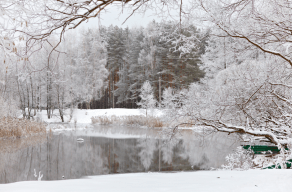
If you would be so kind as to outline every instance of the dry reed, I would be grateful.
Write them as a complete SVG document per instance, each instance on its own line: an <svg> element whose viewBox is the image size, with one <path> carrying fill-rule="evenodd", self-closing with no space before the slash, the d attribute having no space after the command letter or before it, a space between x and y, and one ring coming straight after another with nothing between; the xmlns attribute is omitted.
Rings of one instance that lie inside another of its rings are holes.
<svg viewBox="0 0 292 192"><path fill-rule="evenodd" d="M149 116L151 117L146 117L141 115L137 116L119 116L121 117L116 116L112 115L114 116L96 116L91 118L93 124L107 125L114 124L130 126L145 126L153 128L156 127L163 127L165 123L157 117Z"/></svg>
<svg viewBox="0 0 292 192"><path fill-rule="evenodd" d="M97 116L95 117L91 117L92 123L93 124L97 124L106 125L113 124L114 121L110 118L106 116Z"/></svg>
<svg viewBox="0 0 292 192"><path fill-rule="evenodd" d="M46 133L46 129L44 124L39 122L32 121L25 119L21 119L9 117L3 117L1 118L0 119L0 138L18 138L32 136L39 134L44 134Z"/></svg>

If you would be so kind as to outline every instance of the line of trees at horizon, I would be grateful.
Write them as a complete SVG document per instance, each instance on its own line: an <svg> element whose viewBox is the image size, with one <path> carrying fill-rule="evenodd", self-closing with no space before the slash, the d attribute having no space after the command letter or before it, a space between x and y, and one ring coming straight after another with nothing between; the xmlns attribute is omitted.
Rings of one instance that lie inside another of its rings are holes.
<svg viewBox="0 0 292 192"><path fill-rule="evenodd" d="M6 102L19 106L22 110L23 117L30 118L36 115L38 110L47 110L48 118L52 117L54 109L58 109L62 121L64 121L64 110L68 108L72 109L77 107L89 109L100 108L138 108L140 89L145 81L149 81L153 89L155 98L159 101L159 78L161 91L169 87L176 89L188 88L190 84L204 77L204 72L200 69L201 57L205 50L207 34L193 26L189 26L179 33L183 32L188 36L195 36L193 43L197 45L187 54L175 48L182 45L177 45L173 42L179 35L176 29L177 23L171 22L158 23L153 20L147 27L131 28L120 28L116 26L102 27L95 29L83 30L80 34L72 33L67 34L55 51L51 52L53 45L48 43L35 51L35 53L24 58L13 56L8 57L2 53L1 58L5 64L1 66L1 79L0 84L1 96ZM26 46L19 46L17 53L25 53ZM59 43L56 38L52 37L51 42Z"/></svg>

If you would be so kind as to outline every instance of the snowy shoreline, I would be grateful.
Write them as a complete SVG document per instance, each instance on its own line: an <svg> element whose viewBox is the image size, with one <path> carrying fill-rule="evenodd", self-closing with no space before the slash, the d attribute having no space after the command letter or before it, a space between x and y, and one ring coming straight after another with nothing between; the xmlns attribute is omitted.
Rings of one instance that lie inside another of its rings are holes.
<svg viewBox="0 0 292 192"><path fill-rule="evenodd" d="M180 191L188 192L189 191L203 191L230 192L234 191L238 192L243 191L249 192L256 191L274 192L275 191L287 191L287 189L292 188L292 174L291 170L260 170L234 171L221 170L217 171L206 171L184 172L173 172L169 173L163 172L133 173L108 175L100 175L84 177L79 179L72 179L66 180L66 174L64 180L42 181L24 181L0 185L0 191L7 192L21 191L26 192L42 192L52 191L56 192L73 191L84 191L89 192L94 191L107 191L105 192L117 191L121 192L152 191L158 192L163 191L173 192ZM86 110L82 110L76 109L70 122L68 120L64 123L60 123L60 119L56 116L51 119L46 119L46 111L44 111L38 116L45 122L51 125L56 125L60 127L52 130L56 132L68 131L68 133L74 130L78 136L89 136L120 138L132 138L141 137L141 135L107 132L103 133L96 132L83 128L86 126L92 127L91 121L91 117L104 115L108 116L117 115L115 116L140 115L144 112L139 109L108 109ZM74 125L74 118L80 126L76 129L72 128ZM159 115L163 114L160 111Z"/></svg>
<svg viewBox="0 0 292 192"><path fill-rule="evenodd" d="M70 119L69 117L70 111L69 109L65 110L64 114L64 119L65 123L74 123L76 120L76 123L87 124L91 124L91 117L100 116L105 116L109 117L114 116L141 116L141 115L145 116L146 112L145 113L145 109L137 109L117 108L112 108L110 109L74 109L71 120ZM48 111L44 110L43 111L38 113L37 117L44 122L49 123L61 123L61 120L59 116L58 110L54 110L53 117L50 119L47 118L47 112ZM160 116L164 113L158 110L153 110L152 113L153 116Z"/></svg>
<svg viewBox="0 0 292 192"><path fill-rule="evenodd" d="M158 192L162 191L175 192L181 191L188 192L196 191L201 192L203 191L218 192L276 192L274 191L283 192L292 188L292 170L249 170L247 171L205 171L187 172L165 173L134 173L109 175L91 176L79 179L69 180L45 181L26 181L0 185L0 192L14 192L18 191L27 192L47 192L51 191L58 192L71 191L69 192L82 191L91 192L101 191L112 192L116 191L123 192L147 192L152 191Z"/></svg>

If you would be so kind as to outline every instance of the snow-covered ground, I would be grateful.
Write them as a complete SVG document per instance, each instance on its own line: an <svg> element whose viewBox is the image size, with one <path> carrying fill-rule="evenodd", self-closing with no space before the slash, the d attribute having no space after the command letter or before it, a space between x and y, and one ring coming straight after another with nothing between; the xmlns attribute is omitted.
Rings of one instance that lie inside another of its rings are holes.
<svg viewBox="0 0 292 192"><path fill-rule="evenodd" d="M29 181L6 184L0 185L0 192L14 192L18 191L25 192L81 192L148 192L210 192L287 192L292 190L292 170L250 170L248 171L205 171L189 172L167 173L138 173L109 175L93 176L75 180L49 181Z"/></svg>
<svg viewBox="0 0 292 192"><path fill-rule="evenodd" d="M84 110L78 109L74 109L73 115L71 120L70 123L74 123L75 120L77 123L86 124L90 124L91 122L91 117L100 116L129 116L145 115L146 114L144 109L130 109L120 108L117 108L113 109L88 109L90 110L82 109ZM38 114L38 118L40 118L44 121L50 123L61 122L61 121L58 110L54 110L53 117L50 119L47 118L47 112L48 111L44 110ZM70 118L70 110L68 109L66 110L65 111L65 117L64 115L65 122L69 122ZM153 110L152 109L151 114L155 116L159 116L162 115L162 112L158 110Z"/></svg>

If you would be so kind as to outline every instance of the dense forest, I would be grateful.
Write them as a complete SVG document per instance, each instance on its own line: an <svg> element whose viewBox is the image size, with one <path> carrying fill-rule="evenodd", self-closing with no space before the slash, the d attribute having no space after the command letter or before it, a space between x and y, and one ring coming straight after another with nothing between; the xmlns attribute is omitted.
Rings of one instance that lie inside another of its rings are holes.
<svg viewBox="0 0 292 192"><path fill-rule="evenodd" d="M207 33L202 32L194 26L189 26L177 32L176 23L170 22L159 23L152 21L147 27L131 28L120 28L116 26L102 27L84 30L79 33L67 33L60 45L51 51L55 45L49 43L45 44L33 54L23 58L2 55L4 66L0 70L5 75L1 77L1 91L4 98L10 100L11 105L20 105L24 116L29 118L34 115L38 109L47 110L49 118L54 108L59 110L60 116L63 117L63 110L67 108L85 108L89 109L104 108L137 108L141 86L147 80L151 83L156 99L159 100L159 83L161 92L166 88L171 87L179 90L187 87L192 83L203 77L204 73L199 67L201 62L200 57L204 52L207 38ZM194 45L188 53L179 49L183 43L179 38L181 33L193 38L191 40ZM14 52L19 54L28 52L20 46ZM58 45L59 39L52 37L51 41Z"/></svg>
<svg viewBox="0 0 292 192"><path fill-rule="evenodd" d="M198 38L196 40L197 47L188 54L182 55L181 51L177 50L175 46L180 46L173 44L173 39L177 38L175 35L175 23L157 23L153 21L146 28L126 29L111 26L107 28L103 28L100 33L106 43L107 60L106 67L108 74L107 82L105 86L102 98L91 103L91 108L112 108L119 107L136 108L139 99L140 89L142 85L146 80L150 81L154 89L155 96L159 101L159 78L161 90L170 87L177 89L187 88L192 83L197 81L204 76L204 72L199 68L200 60L200 56L204 51L205 41L199 41L206 36L192 25L185 30L186 36L188 32L190 36L196 34ZM88 31L86 36L90 37L92 32Z"/></svg>

